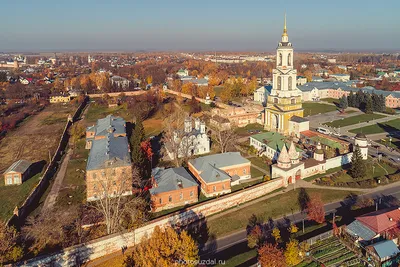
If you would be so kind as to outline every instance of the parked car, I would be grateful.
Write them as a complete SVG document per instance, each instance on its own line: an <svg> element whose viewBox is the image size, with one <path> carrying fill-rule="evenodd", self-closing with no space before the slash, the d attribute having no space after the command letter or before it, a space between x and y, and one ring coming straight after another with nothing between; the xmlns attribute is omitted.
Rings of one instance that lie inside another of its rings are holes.
<svg viewBox="0 0 400 267"><path fill-rule="evenodd" d="M327 129L320 127L318 127L317 130L317 132L328 135L332 133Z"/></svg>

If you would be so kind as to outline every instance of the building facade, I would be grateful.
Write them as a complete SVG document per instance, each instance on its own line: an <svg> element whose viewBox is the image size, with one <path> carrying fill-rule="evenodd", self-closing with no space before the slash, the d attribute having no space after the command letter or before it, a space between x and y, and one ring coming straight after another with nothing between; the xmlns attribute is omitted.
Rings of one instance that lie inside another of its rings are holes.
<svg viewBox="0 0 400 267"><path fill-rule="evenodd" d="M151 207L154 212L195 203L198 201L198 184L187 171L182 167L177 168L171 168L167 169L157 168L153 169L151 182L153 187L149 190L151 197Z"/></svg>
<svg viewBox="0 0 400 267"><path fill-rule="evenodd" d="M281 41L278 46L276 54L277 61L276 62L276 67L273 71L273 87L267 101L267 105L265 111L264 125L266 130L279 132L286 135L289 134L289 121L292 116L296 116L303 117L302 101L301 96L301 91L297 89L296 82L297 72L293 65L293 49L292 45L289 41L286 26L286 16L285 18L285 23Z"/></svg>
<svg viewBox="0 0 400 267"><path fill-rule="evenodd" d="M19 185L21 184L30 177L30 171L32 164L32 163L26 160L19 160L15 162L4 172L4 184L7 185Z"/></svg>
<svg viewBox="0 0 400 267"><path fill-rule="evenodd" d="M107 197L118 197L132 194L132 166L129 145L126 135L126 122L121 118L110 115L105 118L98 120L96 125L87 128L86 135L86 148L90 150L86 168L86 181L87 201L95 201Z"/></svg>

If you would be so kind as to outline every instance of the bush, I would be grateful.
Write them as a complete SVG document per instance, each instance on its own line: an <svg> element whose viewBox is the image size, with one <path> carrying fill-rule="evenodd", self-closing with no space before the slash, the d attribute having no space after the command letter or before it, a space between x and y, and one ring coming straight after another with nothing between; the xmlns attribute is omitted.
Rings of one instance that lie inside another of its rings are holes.
<svg viewBox="0 0 400 267"><path fill-rule="evenodd" d="M388 176L389 180L392 181L396 181L400 180L400 173L395 173L397 174L392 174Z"/></svg>

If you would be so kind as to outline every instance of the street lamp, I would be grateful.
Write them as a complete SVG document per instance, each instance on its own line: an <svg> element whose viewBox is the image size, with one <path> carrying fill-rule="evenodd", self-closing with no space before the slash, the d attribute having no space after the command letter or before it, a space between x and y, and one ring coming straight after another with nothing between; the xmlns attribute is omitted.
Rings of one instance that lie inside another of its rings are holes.
<svg viewBox="0 0 400 267"><path fill-rule="evenodd" d="M374 173L375 166L372 166L373 171L373 175Z"/></svg>

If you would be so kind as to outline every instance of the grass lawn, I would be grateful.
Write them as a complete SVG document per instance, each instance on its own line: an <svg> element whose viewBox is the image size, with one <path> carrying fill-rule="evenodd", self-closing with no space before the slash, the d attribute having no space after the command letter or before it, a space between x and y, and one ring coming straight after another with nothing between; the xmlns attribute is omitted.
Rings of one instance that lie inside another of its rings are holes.
<svg viewBox="0 0 400 267"><path fill-rule="evenodd" d="M362 115L358 115L333 121L334 122L331 122L325 123L325 125L336 128L341 127L352 125L364 122L373 121L371 120L378 119L386 117L384 115L376 114L360 114Z"/></svg>
<svg viewBox="0 0 400 267"><path fill-rule="evenodd" d="M302 104L302 106L304 110L304 117L310 116L322 113L325 113L337 110L337 107L332 105L320 103L306 102Z"/></svg>
<svg viewBox="0 0 400 267"><path fill-rule="evenodd" d="M85 140L84 138L77 142L76 147L70 160L67 166L66 174L63 180L62 186L56 201L56 206L63 207L80 204L84 202L86 198L86 192L85 173L87 161L89 150L85 150Z"/></svg>
<svg viewBox="0 0 400 267"><path fill-rule="evenodd" d="M218 98L219 97L224 87L222 86L215 86L214 89L215 94Z"/></svg>
<svg viewBox="0 0 400 267"><path fill-rule="evenodd" d="M270 166L264 161L262 157L251 157L253 158L248 158L248 160L250 160L252 164L252 165L256 165L258 167L263 169L269 173L270 173Z"/></svg>
<svg viewBox="0 0 400 267"><path fill-rule="evenodd" d="M85 116L85 122L93 124L94 122L95 124L98 119L106 117L106 116L111 114L115 116L119 116L123 118L127 121L132 121L132 117L130 113L124 108L124 105L109 108L108 106L100 104L94 103L90 103L88 110Z"/></svg>
<svg viewBox="0 0 400 267"><path fill-rule="evenodd" d="M251 171L250 169L251 173L251 177L254 178L259 177L264 175L264 173L257 169L252 166L251 167Z"/></svg>
<svg viewBox="0 0 400 267"><path fill-rule="evenodd" d="M390 142L389 138L380 139L378 142L386 146L396 149L400 149L400 139L398 138L394 138L393 136L391 141Z"/></svg>
<svg viewBox="0 0 400 267"><path fill-rule="evenodd" d="M357 133L372 134L388 132L396 131L400 130L400 119L396 119L381 123L379 123L351 130L349 131L356 134Z"/></svg>
<svg viewBox="0 0 400 267"><path fill-rule="evenodd" d="M341 99L329 98L324 98L320 100L323 101L334 104L336 103L339 104L340 100Z"/></svg>
<svg viewBox="0 0 400 267"><path fill-rule="evenodd" d="M257 249L250 249L250 250L244 253L238 254L232 257L233 258L226 259L223 263L215 265L217 267L233 267L238 266L245 263L249 260L254 258L258 256Z"/></svg>
<svg viewBox="0 0 400 267"><path fill-rule="evenodd" d="M381 177L382 176L395 173L397 169L392 167L385 163L381 162L379 164L375 163L373 164L372 162L367 164L367 170L366 175L367 176L362 179L358 179L357 181L364 180ZM335 178L336 183L337 182L351 182L355 180L347 173L343 174L337 178ZM373 168L374 165L374 170Z"/></svg>
<svg viewBox="0 0 400 267"><path fill-rule="evenodd" d="M251 133L248 131L254 131L267 132L264 129L263 125L256 123L252 123L254 124L249 124L244 127L237 128L236 131L237 134L243 136L247 136L252 134L256 134L255 132Z"/></svg>
<svg viewBox="0 0 400 267"><path fill-rule="evenodd" d="M5 186L4 183L4 179L2 179L0 186L0 220L6 221L12 216L14 208L17 206L20 207L33 189L39 181L42 174L40 173L24 181L21 185L17 185Z"/></svg>
<svg viewBox="0 0 400 267"><path fill-rule="evenodd" d="M249 206L244 207L231 213L215 219L209 218L207 223L209 228L210 233L216 234L217 238L245 228L251 215L254 214L259 217L265 222L270 218L278 218L292 213L293 212L299 211L300 208L297 200L300 189L296 189L295 191L290 191L260 202L255 203ZM310 194L319 193L325 203L341 200L347 197L352 191L333 190L313 189L306 189L307 193Z"/></svg>

